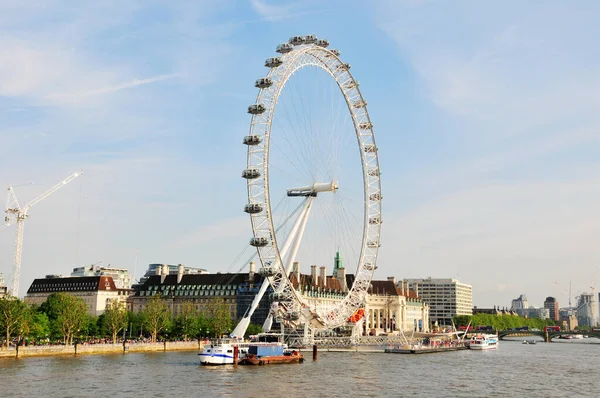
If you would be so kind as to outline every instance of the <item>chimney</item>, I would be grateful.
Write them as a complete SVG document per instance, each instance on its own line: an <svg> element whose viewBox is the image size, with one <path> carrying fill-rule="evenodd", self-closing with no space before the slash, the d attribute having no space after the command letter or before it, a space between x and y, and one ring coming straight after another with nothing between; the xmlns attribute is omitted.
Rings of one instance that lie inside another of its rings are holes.
<svg viewBox="0 0 600 398"><path fill-rule="evenodd" d="M395 277L394 276L386 278L389 280L387 281L391 281L395 286L396 282Z"/></svg>
<svg viewBox="0 0 600 398"><path fill-rule="evenodd" d="M340 267L342 268L338 268L337 273L336 279L339 281L343 291L346 292L348 289L346 282L346 271L344 267Z"/></svg>
<svg viewBox="0 0 600 398"><path fill-rule="evenodd" d="M254 277L256 272L256 265L254 261L250 261L249 266L249 281L254 281Z"/></svg>
<svg viewBox="0 0 600 398"><path fill-rule="evenodd" d="M325 266L321 266L320 269L320 283L324 288L327 287L326 274L326 268Z"/></svg>
<svg viewBox="0 0 600 398"><path fill-rule="evenodd" d="M299 286L301 285L300 274L300 269L299 262L295 261L297 262L293 262L293 273L294 273Z"/></svg>
<svg viewBox="0 0 600 398"><path fill-rule="evenodd" d="M317 269L317 265L311 265L311 273L312 283L314 286L318 285Z"/></svg>
<svg viewBox="0 0 600 398"><path fill-rule="evenodd" d="M182 278L184 273L184 266L183 264L179 264L178 267L177 280L177 284L181 283Z"/></svg>
<svg viewBox="0 0 600 398"><path fill-rule="evenodd" d="M169 271L169 269L167 265L163 264L161 268L162 268L161 277L161 284L163 284L167 275L168 275Z"/></svg>
<svg viewBox="0 0 600 398"><path fill-rule="evenodd" d="M405 283L405 289L404 287L405 295L408 297L410 294L410 288L409 283L407 280Z"/></svg>
<svg viewBox="0 0 600 398"><path fill-rule="evenodd" d="M416 296L419 297L418 283L415 283L414 287L415 293Z"/></svg>
<svg viewBox="0 0 600 398"><path fill-rule="evenodd" d="M398 284L400 287L400 293L403 297L405 295L404 288L404 280L402 280L398 282Z"/></svg>

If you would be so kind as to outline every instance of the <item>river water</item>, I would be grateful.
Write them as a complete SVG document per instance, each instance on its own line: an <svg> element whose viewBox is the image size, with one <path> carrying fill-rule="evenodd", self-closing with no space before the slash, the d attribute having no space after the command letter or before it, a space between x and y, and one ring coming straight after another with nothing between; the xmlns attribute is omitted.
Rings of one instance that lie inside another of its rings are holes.
<svg viewBox="0 0 600 398"><path fill-rule="evenodd" d="M305 353L306 361L302 364L253 367L200 367L196 352L142 353L138 354L10 359L0 359L0 397L96 397L101 396L122 397L211 397L215 396L250 397L315 397L320 396L369 397L394 397L407 396L432 397L600 397L600 339L524 345L519 341L502 341L497 351L465 351L418 355L371 353L332 353L320 351L318 360L313 362L310 352Z"/></svg>

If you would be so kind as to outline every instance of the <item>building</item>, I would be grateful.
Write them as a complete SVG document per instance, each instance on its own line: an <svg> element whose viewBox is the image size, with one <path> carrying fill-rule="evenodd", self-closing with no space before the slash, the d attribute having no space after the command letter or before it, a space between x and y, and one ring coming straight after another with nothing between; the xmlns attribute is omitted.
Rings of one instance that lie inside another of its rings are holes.
<svg viewBox="0 0 600 398"><path fill-rule="evenodd" d="M403 284L400 289L396 285L396 281L393 276L384 281L372 280L366 295L363 308L364 314L361 326L363 335L398 334L402 331L429 331L429 307L413 291L409 291L407 284ZM317 265L311 266L311 275L299 274L299 264L295 263L290 279L295 288L308 302L311 307L316 308L318 312L325 313L341 303L354 283L355 276L351 274L347 275L343 266L341 256L337 252L334 262L334 267L332 275L326 275L326 266L321 266L317 272Z"/></svg>
<svg viewBox="0 0 600 398"><path fill-rule="evenodd" d="M430 322L439 326L451 326L453 318L458 315L472 315L472 286L462 283L455 279L436 279L429 278L425 279L407 279L408 284L410 289L414 291L416 296L429 306L429 314Z"/></svg>
<svg viewBox="0 0 600 398"><path fill-rule="evenodd" d="M578 324L581 326L585 326L592 327L597 326L597 313L598 315L597 304L594 294L582 293L579 297L577 305L577 314Z"/></svg>
<svg viewBox="0 0 600 398"><path fill-rule="evenodd" d="M139 282L140 285L146 281L148 277L155 275L160 275L163 273L164 267L167 267L168 274L175 275L179 274L179 265L159 264L149 264L149 265L144 275ZM205 274L209 272L202 268L188 267L184 265L183 272L184 275L191 274Z"/></svg>
<svg viewBox="0 0 600 398"><path fill-rule="evenodd" d="M8 288L5 284L5 280L3 275L4 274L0 273L0 295L4 295L8 293Z"/></svg>
<svg viewBox="0 0 600 398"><path fill-rule="evenodd" d="M522 294L516 299L513 299L511 305L511 310L516 311L520 316L524 316L524 314L529 307L526 295Z"/></svg>
<svg viewBox="0 0 600 398"><path fill-rule="evenodd" d="M389 277L388 280L382 281L373 280L365 298L365 317L363 335L397 334L410 331L423 332L428 332L430 323L429 316L429 306L418 297L414 291L409 290L407 282L401 282L398 287L394 277Z"/></svg>
<svg viewBox="0 0 600 398"><path fill-rule="evenodd" d="M524 314L523 316L530 318L537 318L545 320L546 319L550 319L550 310L547 308L538 308L531 306L528 309L524 310Z"/></svg>
<svg viewBox="0 0 600 398"><path fill-rule="evenodd" d="M570 331L575 331L578 327L578 322L576 314L575 316L575 311L571 308L564 308L559 311L561 321L565 330Z"/></svg>
<svg viewBox="0 0 600 398"><path fill-rule="evenodd" d="M89 315L100 315L105 311L107 304L112 301L125 302L132 290L128 289L118 289L111 276L62 277L48 276L45 278L35 279L29 288L24 299L26 303L38 305L42 304L52 293L67 293L84 300L88 308Z"/></svg>
<svg viewBox="0 0 600 398"><path fill-rule="evenodd" d="M186 273L183 265L178 265L178 273L172 274L168 265L154 268L157 274L148 276L144 282L135 286L135 291L129 300L129 310L136 312L144 311L150 297L160 295L166 300L169 309L175 318L180 312L183 304L193 302L197 311L202 312L212 302L219 299L228 306L232 319L240 319L248 308L262 284L263 278L254 272L252 265L249 273L219 273L215 274L201 273ZM269 292L267 291L253 317L252 322L261 324L265 321L271 304Z"/></svg>
<svg viewBox="0 0 600 398"><path fill-rule="evenodd" d="M92 265L88 267L80 267L74 268L71 274L72 277L104 276L108 276L112 277L116 287L119 289L131 289L131 275L127 269L110 267L103 267L96 265Z"/></svg>
<svg viewBox="0 0 600 398"><path fill-rule="evenodd" d="M239 273L213 274L203 273L185 274L183 265L179 265L179 272L175 275L171 274L167 266L156 267L157 275L148 276L144 283L135 286L135 293L129 298L129 310L136 312L143 311L150 297L160 294L165 300L173 316L177 316L184 302L192 302L198 312L202 312L216 299L221 299L228 305L232 319L241 319L250 306L261 286L264 278L256 272L256 265L251 261L248 273ZM368 334L397 333L401 330L408 331L429 331L429 307L405 284L399 291L393 278L387 281L373 281L365 298L363 333ZM323 313L341 303L354 281L354 275L346 275L339 253L336 257L334 268L335 275L327 275L326 267L311 266L311 274L300 274L299 262L294 263L289 278L295 289L312 307ZM270 286L259 304L251 319L252 323L262 325L267 317L273 301ZM277 331L277 324L272 328Z"/></svg>
<svg viewBox="0 0 600 398"><path fill-rule="evenodd" d="M549 318L555 321L559 321L560 319L559 308L559 304L555 298L553 297L547 297L545 301L544 302L544 308L548 309L549 311Z"/></svg>

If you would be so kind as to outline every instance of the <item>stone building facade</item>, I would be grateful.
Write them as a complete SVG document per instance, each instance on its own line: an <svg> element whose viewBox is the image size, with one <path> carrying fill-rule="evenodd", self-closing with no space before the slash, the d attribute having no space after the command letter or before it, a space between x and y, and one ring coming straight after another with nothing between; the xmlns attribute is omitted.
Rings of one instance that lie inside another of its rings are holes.
<svg viewBox="0 0 600 398"><path fill-rule="evenodd" d="M128 289L118 289L111 276L89 276L87 277L50 277L35 279L29 288L24 299L25 303L40 305L53 293L67 293L85 300L89 315L100 315L105 311L107 304L113 301L122 302L126 302L132 290Z"/></svg>

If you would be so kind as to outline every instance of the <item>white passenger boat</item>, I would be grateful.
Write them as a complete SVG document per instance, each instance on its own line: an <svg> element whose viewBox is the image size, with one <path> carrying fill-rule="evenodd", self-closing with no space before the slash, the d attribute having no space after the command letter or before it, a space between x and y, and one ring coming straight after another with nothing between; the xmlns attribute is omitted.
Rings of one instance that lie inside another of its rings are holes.
<svg viewBox="0 0 600 398"><path fill-rule="evenodd" d="M226 365L234 363L234 347L238 346L238 358L240 359L252 352L250 347L265 346L271 347L276 346L281 347L282 352L286 353L290 352L287 345L283 343L280 334L272 333L262 333L257 335L255 341L246 342L236 339L221 339L214 341L209 344L205 345L203 350L199 355L201 365Z"/></svg>
<svg viewBox="0 0 600 398"><path fill-rule="evenodd" d="M472 337L469 343L469 348L475 350L484 350L497 349L498 345L498 336L496 335L483 334L479 334Z"/></svg>
<svg viewBox="0 0 600 398"><path fill-rule="evenodd" d="M221 339L209 343L204 346L203 351L199 355L201 365L222 365L233 364L234 347L237 346L239 351L239 358L248 353L248 349L249 343L245 343L235 339Z"/></svg>

